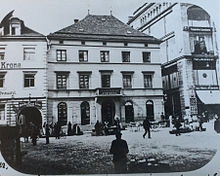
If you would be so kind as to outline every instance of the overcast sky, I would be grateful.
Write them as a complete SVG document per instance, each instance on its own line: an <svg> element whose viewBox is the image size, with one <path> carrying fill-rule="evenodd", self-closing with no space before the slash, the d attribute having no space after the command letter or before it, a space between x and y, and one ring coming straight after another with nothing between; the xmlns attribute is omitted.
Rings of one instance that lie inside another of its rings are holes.
<svg viewBox="0 0 220 176"><path fill-rule="evenodd" d="M67 26L72 25L75 19L81 19L85 17L88 13L88 9L90 10L90 14L94 14L109 15L111 10L114 16L118 18L122 21L126 23L129 15L131 15L136 9L142 5L147 2L158 2L159 0L102 0L0 0L0 22L6 14L12 10L15 10L14 15L18 17L24 21L25 25L42 34L47 35L52 32L54 32ZM193 3L200 6L206 10L211 16L214 20L218 29L220 30L219 26L220 24L220 5L219 0L178 0L178 2L188 2ZM168 2L176 2L175 0L171 0Z"/></svg>

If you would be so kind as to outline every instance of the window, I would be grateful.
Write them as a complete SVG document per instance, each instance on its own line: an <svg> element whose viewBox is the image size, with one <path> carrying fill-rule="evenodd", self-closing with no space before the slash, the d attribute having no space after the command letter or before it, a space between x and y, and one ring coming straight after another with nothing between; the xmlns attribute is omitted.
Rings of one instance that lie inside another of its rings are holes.
<svg viewBox="0 0 220 176"><path fill-rule="evenodd" d="M58 104L58 121L60 124L62 126L67 124L67 104L63 102L62 102Z"/></svg>
<svg viewBox="0 0 220 176"><path fill-rule="evenodd" d="M0 60L4 60L5 56L5 48L0 48Z"/></svg>
<svg viewBox="0 0 220 176"><path fill-rule="evenodd" d="M109 74L102 74L101 77L102 86L103 88L108 87L110 87L110 79L111 75Z"/></svg>
<svg viewBox="0 0 220 176"><path fill-rule="evenodd" d="M0 71L0 88L3 88L4 87L5 73L1 73Z"/></svg>
<svg viewBox="0 0 220 176"><path fill-rule="evenodd" d="M144 74L144 87L147 88L152 88L152 75L150 74Z"/></svg>
<svg viewBox="0 0 220 176"><path fill-rule="evenodd" d="M68 73L64 72L66 73L57 73L56 77L57 81L57 89L66 89L67 87L67 81Z"/></svg>
<svg viewBox="0 0 220 176"><path fill-rule="evenodd" d="M90 75L86 73L80 73L79 76L79 88L89 88L89 77Z"/></svg>
<svg viewBox="0 0 220 176"><path fill-rule="evenodd" d="M130 74L123 74L123 87L126 88L132 88L132 75Z"/></svg>
<svg viewBox="0 0 220 176"><path fill-rule="evenodd" d="M79 53L79 61L82 62L87 62L88 60L88 51L84 50L80 50Z"/></svg>
<svg viewBox="0 0 220 176"><path fill-rule="evenodd" d="M122 62L130 62L130 52L122 52Z"/></svg>
<svg viewBox="0 0 220 176"><path fill-rule="evenodd" d="M102 51L100 52L101 62L109 62L109 51Z"/></svg>
<svg viewBox="0 0 220 176"><path fill-rule="evenodd" d="M83 125L90 124L90 107L89 103L85 101L86 102L82 102L80 106L81 108L81 124Z"/></svg>
<svg viewBox="0 0 220 176"><path fill-rule="evenodd" d="M24 60L30 60L34 59L35 52L35 48L24 48Z"/></svg>
<svg viewBox="0 0 220 176"><path fill-rule="evenodd" d="M67 59L67 57L66 50L58 50L57 49L56 54L57 61L66 61Z"/></svg>
<svg viewBox="0 0 220 176"><path fill-rule="evenodd" d="M0 105L0 121L3 120L5 120L5 105L1 104Z"/></svg>
<svg viewBox="0 0 220 176"><path fill-rule="evenodd" d="M143 52L143 62L150 62L150 52Z"/></svg>
<svg viewBox="0 0 220 176"><path fill-rule="evenodd" d="M11 35L19 35L20 33L19 28L20 30L20 24L16 23L13 23L11 26Z"/></svg>
<svg viewBox="0 0 220 176"><path fill-rule="evenodd" d="M34 87L35 85L35 74L37 73L25 73L24 76L24 87Z"/></svg>

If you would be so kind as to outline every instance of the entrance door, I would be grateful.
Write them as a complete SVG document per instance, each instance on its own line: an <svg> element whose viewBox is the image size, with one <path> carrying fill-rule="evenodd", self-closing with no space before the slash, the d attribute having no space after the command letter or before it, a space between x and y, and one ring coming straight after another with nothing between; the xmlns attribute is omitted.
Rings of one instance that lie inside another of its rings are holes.
<svg viewBox="0 0 220 176"><path fill-rule="evenodd" d="M111 100L105 100L107 101L103 101L102 106L102 122L106 121L107 122L111 125L113 125L114 121L115 111L115 105L113 101Z"/></svg>
<svg viewBox="0 0 220 176"><path fill-rule="evenodd" d="M130 101L129 101L125 103L125 119L126 123L129 123L134 121L134 116L133 103Z"/></svg>
<svg viewBox="0 0 220 176"><path fill-rule="evenodd" d="M146 102L146 106L147 118L151 121L155 120L154 119L154 108L153 101L150 100Z"/></svg>

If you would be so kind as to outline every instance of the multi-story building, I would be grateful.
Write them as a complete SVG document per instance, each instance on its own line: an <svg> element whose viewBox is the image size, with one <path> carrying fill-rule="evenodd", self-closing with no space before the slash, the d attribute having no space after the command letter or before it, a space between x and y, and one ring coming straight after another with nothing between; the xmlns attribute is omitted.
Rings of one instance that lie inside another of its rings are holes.
<svg viewBox="0 0 220 176"><path fill-rule="evenodd" d="M210 15L203 9L195 5L183 3L171 3L165 2L163 3L146 3L133 13L133 16L130 16L128 24L134 28L149 35L151 35L161 40L160 49L160 56L162 64L163 87L166 100L165 109L166 113L175 115L177 114L182 116L189 115L200 114L205 111L212 113L219 113L220 103L219 80L219 63L216 39L216 29Z"/></svg>
<svg viewBox="0 0 220 176"><path fill-rule="evenodd" d="M39 126L46 120L46 95L47 97L46 60L47 46L46 37L25 26L23 21L16 17L13 17L13 11L4 17L0 24L0 125L16 125L16 121L22 125L27 125L31 122Z"/></svg>
<svg viewBox="0 0 220 176"><path fill-rule="evenodd" d="M160 41L152 37L138 31L123 23L111 15L92 15L88 14L83 20L74 20L75 23L67 27L47 36L49 40L48 67L48 115L49 121L55 122L59 121L62 125L66 125L68 122L82 124L80 125L93 124L98 120L102 122L106 121L113 125L114 118L119 117L122 122L127 122L141 120L147 116L152 120L158 119L163 111L163 97L161 73L161 67L159 53L159 47Z"/></svg>

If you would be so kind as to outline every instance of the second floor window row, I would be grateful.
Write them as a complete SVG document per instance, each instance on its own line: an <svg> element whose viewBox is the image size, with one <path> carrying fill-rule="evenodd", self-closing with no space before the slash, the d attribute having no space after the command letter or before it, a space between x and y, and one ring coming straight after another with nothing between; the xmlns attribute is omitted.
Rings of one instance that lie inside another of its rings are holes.
<svg viewBox="0 0 220 176"><path fill-rule="evenodd" d="M89 60L89 54L88 50L79 50L78 53L78 58L79 62L88 62ZM56 50L56 60L59 61L67 61L67 51L65 50ZM127 62L131 62L131 56L130 51L122 51L121 54L121 60L118 60L119 64L121 61L122 63ZM110 62L110 51L100 51L100 62ZM142 62L147 63L145 62L150 63L151 61L151 53L149 52L142 52Z"/></svg>

